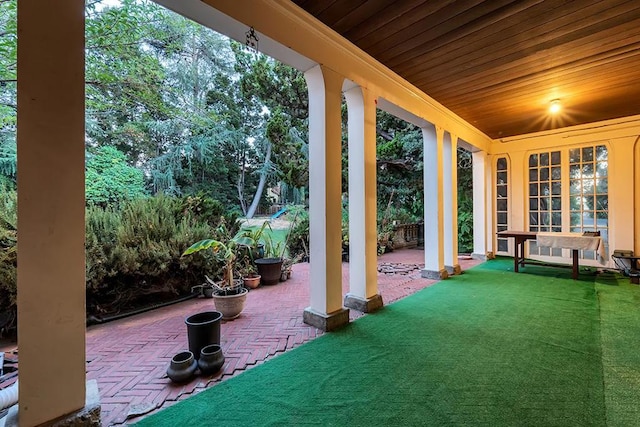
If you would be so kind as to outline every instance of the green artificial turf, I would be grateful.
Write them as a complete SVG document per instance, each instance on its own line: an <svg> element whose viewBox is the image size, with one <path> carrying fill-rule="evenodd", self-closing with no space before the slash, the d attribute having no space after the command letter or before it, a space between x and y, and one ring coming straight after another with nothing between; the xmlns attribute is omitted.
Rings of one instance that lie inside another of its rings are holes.
<svg viewBox="0 0 640 427"><path fill-rule="evenodd" d="M613 274L584 273L578 281L570 280L570 270L526 266L526 273L513 274L511 259L500 259L486 263L426 289L356 321L341 330L323 336L142 420L138 426L282 426L314 425L331 426L604 426L636 425L640 412L636 402L640 376L637 339L640 328L640 288Z"/></svg>

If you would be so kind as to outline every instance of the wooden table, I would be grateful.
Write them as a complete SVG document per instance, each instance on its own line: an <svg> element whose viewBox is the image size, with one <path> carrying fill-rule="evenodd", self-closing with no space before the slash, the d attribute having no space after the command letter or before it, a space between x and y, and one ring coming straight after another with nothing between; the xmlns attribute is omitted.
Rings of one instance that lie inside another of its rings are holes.
<svg viewBox="0 0 640 427"><path fill-rule="evenodd" d="M520 265L524 266L524 243L528 240L534 240L538 237L536 232L517 231L504 230L497 233L498 237L509 238L514 238L515 242L514 267L514 271L519 273L519 267Z"/></svg>
<svg viewBox="0 0 640 427"><path fill-rule="evenodd" d="M579 265L578 260L579 250L592 250L597 251L601 257L602 245L600 236L585 236L579 233L539 233L533 232L505 230L497 233L499 237L514 238L515 242L514 271L519 273L519 265L525 266L524 251L524 241L536 239L539 246L564 248L572 250L572 279L578 279L579 273Z"/></svg>

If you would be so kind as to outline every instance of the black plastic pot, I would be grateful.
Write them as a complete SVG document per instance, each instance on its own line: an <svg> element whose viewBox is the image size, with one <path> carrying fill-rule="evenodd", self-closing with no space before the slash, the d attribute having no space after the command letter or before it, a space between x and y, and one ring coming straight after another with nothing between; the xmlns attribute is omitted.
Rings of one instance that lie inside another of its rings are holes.
<svg viewBox="0 0 640 427"><path fill-rule="evenodd" d="M199 359L203 347L213 344L220 345L220 326L222 317L222 313L218 311L210 311L198 313L188 317L185 321L187 328L189 352L190 350L196 359Z"/></svg>
<svg viewBox="0 0 640 427"><path fill-rule="evenodd" d="M282 263L283 262L282 258L262 258L254 260L257 267L258 273L261 277L261 285L273 285L279 283L281 275Z"/></svg>

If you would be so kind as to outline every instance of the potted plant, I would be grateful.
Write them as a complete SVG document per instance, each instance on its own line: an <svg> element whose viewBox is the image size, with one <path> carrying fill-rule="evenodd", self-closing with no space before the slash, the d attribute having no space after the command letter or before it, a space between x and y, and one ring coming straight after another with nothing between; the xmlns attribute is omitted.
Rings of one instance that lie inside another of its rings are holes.
<svg viewBox="0 0 640 427"><path fill-rule="evenodd" d="M213 287L213 296L215 304L217 310L223 314L223 319L229 320L238 317L244 307L248 290L242 286L242 280L234 280L234 270L237 258L236 251L239 245L250 245L254 244L248 238L237 235L225 242L214 239L206 239L195 243L183 252L182 256L188 255L205 250L211 250L215 258L219 261L224 263L224 272L222 280L217 282L205 276L206 280Z"/></svg>
<svg viewBox="0 0 640 427"><path fill-rule="evenodd" d="M282 265L283 261L282 256L283 246L282 242L274 243L272 239L269 235L264 235L265 245L265 257L254 260L261 278L261 283L264 285L272 285L276 284L280 281Z"/></svg>

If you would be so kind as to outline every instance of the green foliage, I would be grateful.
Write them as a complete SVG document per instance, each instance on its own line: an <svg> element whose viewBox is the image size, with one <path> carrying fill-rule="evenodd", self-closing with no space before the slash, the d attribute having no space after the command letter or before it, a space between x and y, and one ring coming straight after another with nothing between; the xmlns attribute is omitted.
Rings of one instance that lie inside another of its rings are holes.
<svg viewBox="0 0 640 427"><path fill-rule="evenodd" d="M5 185L0 185L0 336L15 327L17 312L16 304L17 290L17 277L16 273L17 263L17 192L9 186Z"/></svg>
<svg viewBox="0 0 640 427"><path fill-rule="evenodd" d="M104 146L98 149L95 154L88 158L86 170L86 200L88 205L97 205L105 207L109 205L116 206L125 201L145 196L144 181L142 171L127 164L125 155L114 147Z"/></svg>
<svg viewBox="0 0 640 427"><path fill-rule="evenodd" d="M304 209L298 209L296 216L296 220L291 229L289 236L288 244L289 256L292 258L300 257L304 260L308 260L309 252L309 213Z"/></svg>
<svg viewBox="0 0 640 427"><path fill-rule="evenodd" d="M457 172L458 184L458 251L461 253L473 253L473 187L472 164L472 157L470 152L459 148L458 151L458 168Z"/></svg>
<svg viewBox="0 0 640 427"><path fill-rule="evenodd" d="M125 310L152 302L166 300L189 294L192 287L201 283L205 274L218 275L223 266L211 257L200 255L182 259L180 255L195 240L199 240L212 236L219 236L217 229L225 220L223 216L215 218L195 215L184 207L189 204L183 199L162 196L126 201L120 210L93 206L88 208L86 217L87 289L87 305L88 313L96 316Z"/></svg>

